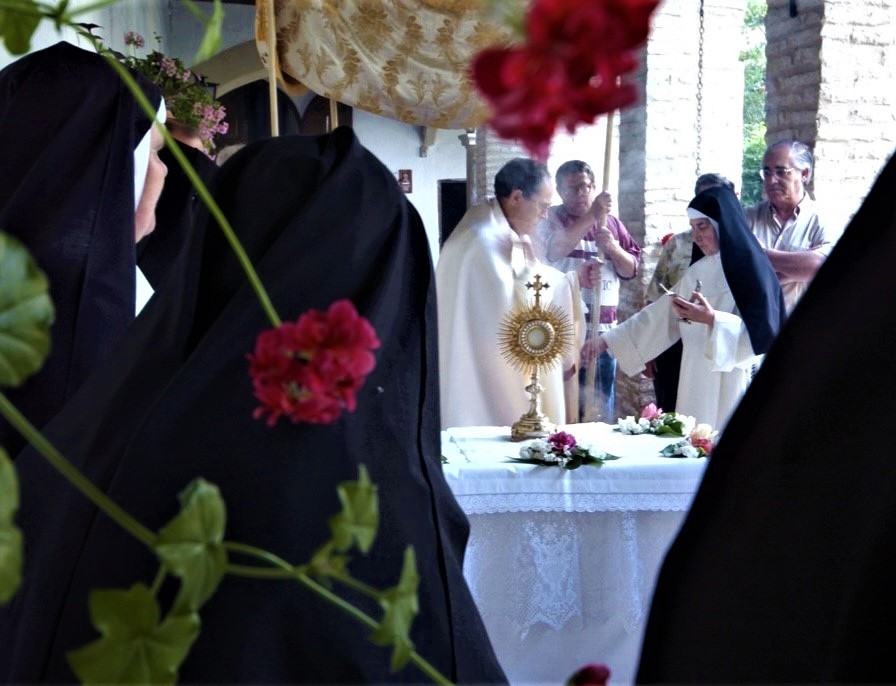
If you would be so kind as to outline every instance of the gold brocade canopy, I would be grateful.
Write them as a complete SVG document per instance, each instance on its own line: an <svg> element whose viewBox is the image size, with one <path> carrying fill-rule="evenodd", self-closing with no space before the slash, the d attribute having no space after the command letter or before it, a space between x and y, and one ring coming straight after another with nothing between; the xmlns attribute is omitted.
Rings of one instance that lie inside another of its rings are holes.
<svg viewBox="0 0 896 686"><path fill-rule="evenodd" d="M363 110L414 125L441 128L471 128L482 124L490 112L476 94L468 73L471 56L486 46L510 43L509 29L485 18L479 0L272 0L256 0L256 41L262 61L273 70L286 91L299 95L307 90ZM276 64L269 65L269 6L274 8L276 35Z"/></svg>

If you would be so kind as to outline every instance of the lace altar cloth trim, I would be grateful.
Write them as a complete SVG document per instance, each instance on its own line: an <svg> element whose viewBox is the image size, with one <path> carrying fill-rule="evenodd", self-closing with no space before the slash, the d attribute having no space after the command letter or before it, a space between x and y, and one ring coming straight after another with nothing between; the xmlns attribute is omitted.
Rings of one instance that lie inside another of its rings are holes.
<svg viewBox="0 0 896 686"><path fill-rule="evenodd" d="M456 499L466 514L486 514L524 512L610 512L643 511L671 512L688 511L694 494L662 494L658 493L630 494L587 494L579 493L566 495L547 493L521 494L501 494L456 495Z"/></svg>

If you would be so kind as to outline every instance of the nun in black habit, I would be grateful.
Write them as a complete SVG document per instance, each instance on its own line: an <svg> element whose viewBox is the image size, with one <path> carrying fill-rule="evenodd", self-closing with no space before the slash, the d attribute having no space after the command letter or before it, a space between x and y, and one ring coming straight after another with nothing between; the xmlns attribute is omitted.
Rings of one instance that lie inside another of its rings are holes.
<svg viewBox="0 0 896 686"><path fill-rule="evenodd" d="M787 322L716 448L689 513L664 562L655 591L637 675L640 683L802 683L896 683L896 662L893 658L893 623L896 616L896 472L890 414L896 386L894 351L896 311L892 304L896 258L896 158L891 158L864 202Z"/></svg>
<svg viewBox="0 0 896 686"><path fill-rule="evenodd" d="M164 277L173 265L184 245L188 243L197 211L202 202L192 184L173 154L165 147L158 154L168 170L163 190L156 209L156 226L152 232L137 243L137 264L154 290L159 288ZM177 140L175 142L207 186L219 168L201 149Z"/></svg>
<svg viewBox="0 0 896 686"><path fill-rule="evenodd" d="M372 324L382 344L376 352L376 366L357 395L357 409L331 425L280 423L273 427L256 418L247 358L260 331L271 327L224 237L211 220L196 233L159 292L126 336L120 349L47 429L50 439L111 497L153 530L167 523L178 511L176 496L197 475L219 486L228 510L226 538L262 547L294 563L304 563L329 536L328 519L340 510L336 485L357 478L359 464L365 464L380 493L380 531L370 555L353 555L352 574L377 589L396 584L406 545L414 545L420 574L419 611L410 634L417 651L451 679L477 684L505 681L461 572L468 525L441 473L435 291L428 243L420 218L385 167L360 145L349 128L326 136L285 136L249 145L223 165L213 182L214 196L230 220L285 322L310 309L325 310L333 301L347 297ZM158 566L154 556L84 501L29 449L17 461L23 490L21 516L27 554L24 588L0 621L0 644L8 651L6 679L15 682L72 680L64 652L94 640L86 605L89 589L151 582ZM179 674L182 682L335 683L422 682L426 677L413 666L391 673L388 650L370 643L367 629L294 583L227 576L201 612L202 630Z"/></svg>
<svg viewBox="0 0 896 686"><path fill-rule="evenodd" d="M152 210L165 173L156 155L159 144L150 142L150 122L114 70L97 54L62 42L19 59L0 72L0 228L25 244L48 277L55 310L51 353L40 372L8 395L31 422L40 428L57 413L102 359L111 352L135 316L136 288L135 238L140 221L134 222L139 207L145 229L151 230ZM22 438L0 418L0 442L12 456L25 444ZM160 91L141 76L137 80L152 103L164 114Z"/></svg>
<svg viewBox="0 0 896 686"><path fill-rule="evenodd" d="M768 349L784 321L785 309L778 279L759 243L750 231L737 198L729 188L712 187L696 195L687 208L694 240L691 264L675 287L677 293L656 301L601 337L626 374L635 375L644 369L645 364L680 339L683 345L676 405L676 411L719 429L723 427L749 384L752 367Z"/></svg>

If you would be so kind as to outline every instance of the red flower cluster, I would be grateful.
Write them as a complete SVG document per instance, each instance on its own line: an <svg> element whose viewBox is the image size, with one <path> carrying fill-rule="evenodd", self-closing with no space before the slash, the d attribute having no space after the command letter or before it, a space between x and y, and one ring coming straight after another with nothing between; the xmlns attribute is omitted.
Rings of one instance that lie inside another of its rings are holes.
<svg viewBox="0 0 896 686"><path fill-rule="evenodd" d="M580 669L567 680L566 686L606 686L608 680L611 674L609 668L603 664L588 664Z"/></svg>
<svg viewBox="0 0 896 686"><path fill-rule="evenodd" d="M360 315L350 301L344 299L332 303L326 313L312 309L300 316L296 323L285 323L276 328L263 331L257 338L254 354L248 354L255 397L263 404L253 412L254 419L267 415L267 424L272 427L283 414L294 422L333 423L339 418L343 409L354 411L356 404L356 393L376 364L372 351L381 345L370 322Z"/></svg>
<svg viewBox="0 0 896 686"><path fill-rule="evenodd" d="M634 103L637 96L633 86L619 83L619 77L633 70L637 64L634 52L648 38L650 17L660 0L532 0L526 16L526 42L521 46L505 48L489 48L477 54L472 63L472 77L480 92L493 108L490 126L502 137L519 140L537 159L546 160L555 129L562 123L571 134L580 123L592 124L597 116Z"/></svg>

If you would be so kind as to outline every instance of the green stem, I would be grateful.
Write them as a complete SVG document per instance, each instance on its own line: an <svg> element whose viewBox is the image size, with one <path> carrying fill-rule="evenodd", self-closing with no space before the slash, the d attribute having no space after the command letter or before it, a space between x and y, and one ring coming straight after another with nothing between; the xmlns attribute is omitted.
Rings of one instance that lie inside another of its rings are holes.
<svg viewBox="0 0 896 686"><path fill-rule="evenodd" d="M341 573L330 573L328 576L333 579L352 589L377 601L383 597L383 593L375 588L356 579L349 575Z"/></svg>
<svg viewBox="0 0 896 686"><path fill-rule="evenodd" d="M182 168L221 229L240 263L260 303L272 325L276 327L281 324L281 320L274 307L249 258L228 221L197 173L178 146L166 127L155 123L165 140L167 146ZM101 53L120 76L145 113L155 122L157 112L127 69L112 55L105 51Z"/></svg>
<svg viewBox="0 0 896 686"><path fill-rule="evenodd" d="M156 596L163 582L167 575L164 566L160 566L152 585L150 590L153 596Z"/></svg>
<svg viewBox="0 0 896 686"><path fill-rule="evenodd" d="M18 410L3 393L0 393L0 412L37 450L57 471L101 510L123 528L145 545L152 547L156 541L156 535L131 516L100 490L64 457Z"/></svg>
<svg viewBox="0 0 896 686"><path fill-rule="evenodd" d="M228 550L260 558L279 568L270 569L241 565L228 565L227 570L231 574L255 578L293 578L307 588L330 602L342 611L371 629L375 630L379 625L377 621L308 576L305 572L267 551L244 544L226 541L223 546ZM415 665L435 683L441 686L453 686L453 682L448 679L437 669L415 651L411 651L410 661ZM382 594L374 589L346 575L331 575L337 580L376 599L380 598Z"/></svg>
<svg viewBox="0 0 896 686"><path fill-rule="evenodd" d="M230 541L224 541L222 545L229 552L233 552L261 559L267 562L273 567L277 567L292 574L295 569L295 567L278 556L265 550L246 544Z"/></svg>

